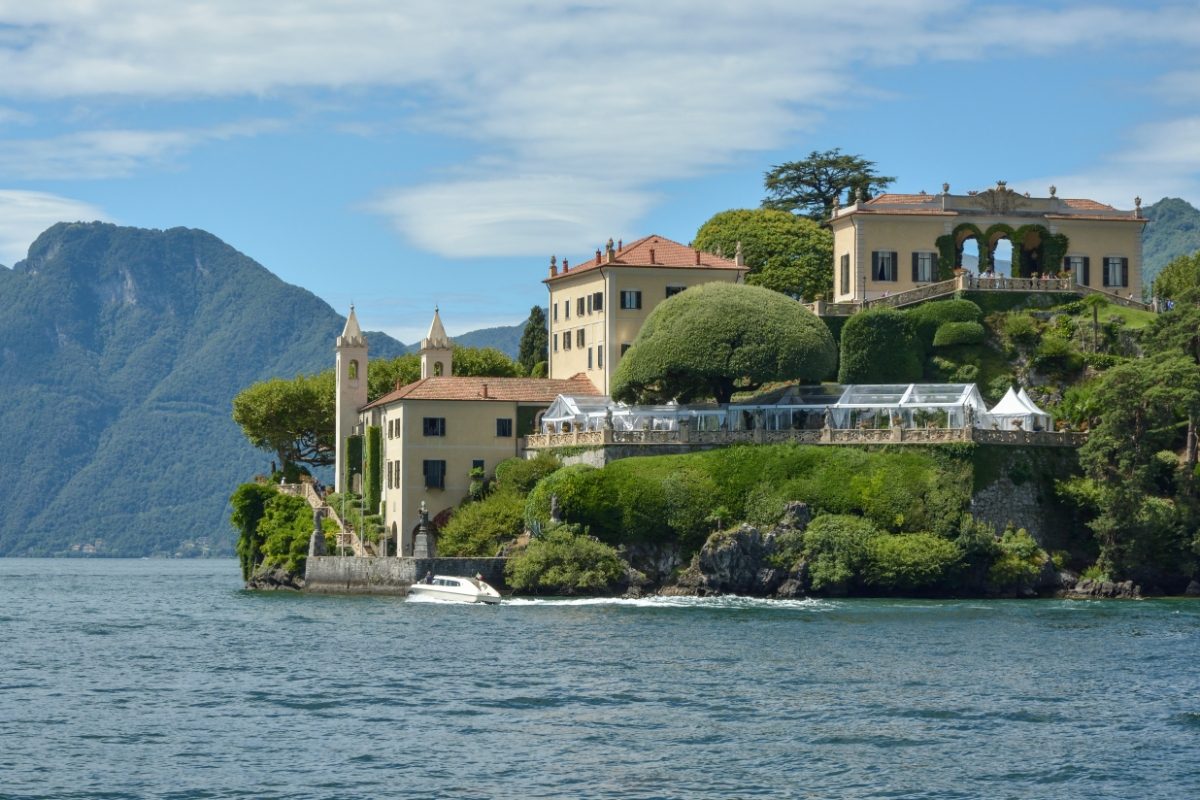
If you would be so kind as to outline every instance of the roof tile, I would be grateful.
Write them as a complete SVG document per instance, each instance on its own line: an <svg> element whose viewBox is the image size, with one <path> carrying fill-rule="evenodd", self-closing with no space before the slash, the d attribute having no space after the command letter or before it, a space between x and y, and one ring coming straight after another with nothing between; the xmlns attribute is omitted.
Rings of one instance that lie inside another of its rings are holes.
<svg viewBox="0 0 1200 800"><path fill-rule="evenodd" d="M747 267L738 265L734 260L704 252L658 235L650 235L624 246L615 252L613 262L608 263L602 253L599 265L593 256L571 266L568 271L560 271L557 276L545 280L550 281L603 267L631 267L706 268L720 270L736 270L747 271ZM653 250L653 262L651 256Z"/></svg>
<svg viewBox="0 0 1200 800"><path fill-rule="evenodd" d="M399 388L368 404L365 408L385 405L401 400L486 400L515 402L551 402L560 394L597 395L602 394L582 372L567 379L488 377L464 376L445 376L424 378Z"/></svg>

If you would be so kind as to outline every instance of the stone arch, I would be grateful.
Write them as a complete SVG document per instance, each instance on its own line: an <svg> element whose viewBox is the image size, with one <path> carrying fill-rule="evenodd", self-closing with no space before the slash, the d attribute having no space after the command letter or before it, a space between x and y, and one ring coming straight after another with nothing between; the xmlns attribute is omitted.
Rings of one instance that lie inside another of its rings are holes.
<svg viewBox="0 0 1200 800"><path fill-rule="evenodd" d="M432 374L439 377L444 374L444 365L442 361L435 361L433 364Z"/></svg>
<svg viewBox="0 0 1200 800"><path fill-rule="evenodd" d="M359 376L359 363L357 359L350 359L347 370L347 377L351 380L357 380Z"/></svg>

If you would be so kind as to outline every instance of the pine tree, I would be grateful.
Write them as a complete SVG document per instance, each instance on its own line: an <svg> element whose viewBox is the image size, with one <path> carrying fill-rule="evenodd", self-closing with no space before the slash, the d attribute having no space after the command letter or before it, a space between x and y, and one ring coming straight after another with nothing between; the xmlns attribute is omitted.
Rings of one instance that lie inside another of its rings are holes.
<svg viewBox="0 0 1200 800"><path fill-rule="evenodd" d="M517 361L526 375L532 374L535 365L548 360L548 335L546 315L541 306L533 306L520 341Z"/></svg>

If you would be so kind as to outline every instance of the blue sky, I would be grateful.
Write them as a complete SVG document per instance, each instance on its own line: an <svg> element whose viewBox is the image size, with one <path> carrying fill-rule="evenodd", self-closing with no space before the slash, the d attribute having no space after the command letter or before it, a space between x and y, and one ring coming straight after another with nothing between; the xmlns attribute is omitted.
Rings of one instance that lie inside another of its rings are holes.
<svg viewBox="0 0 1200 800"><path fill-rule="evenodd" d="M1002 178L1019 191L1096 199L1125 208L1175 195L1200 205L1200 7L1194 2L1078 2L994 3L873 0L742 2L687 0L563 3L475 1L132 0L0 0L0 264L14 264L41 231L58 220L103 219L131 226L204 228L344 312L353 300L364 325L410 342L422 335L437 303L450 333L520 321L546 296L541 281L551 254L581 260L605 241L655 233L687 242L712 213L760 203L764 170L833 146L869 158L903 191L983 189Z"/></svg>

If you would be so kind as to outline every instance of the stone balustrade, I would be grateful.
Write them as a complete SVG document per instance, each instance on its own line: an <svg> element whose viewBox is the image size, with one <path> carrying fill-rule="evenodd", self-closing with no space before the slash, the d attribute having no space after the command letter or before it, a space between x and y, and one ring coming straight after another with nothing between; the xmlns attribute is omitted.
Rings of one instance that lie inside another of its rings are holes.
<svg viewBox="0 0 1200 800"><path fill-rule="evenodd" d="M1077 447L1086 442L1088 434L1076 432L1005 430L988 430L980 428L889 428L817 429L692 431L686 425L676 430L641 430L629 431L599 430L549 434L533 434L525 437L525 449L538 450L562 447L601 447L609 445L633 445L650 447L668 445L722 446L745 443L793 443L831 445L878 444L936 444L960 442L1028 446Z"/></svg>

